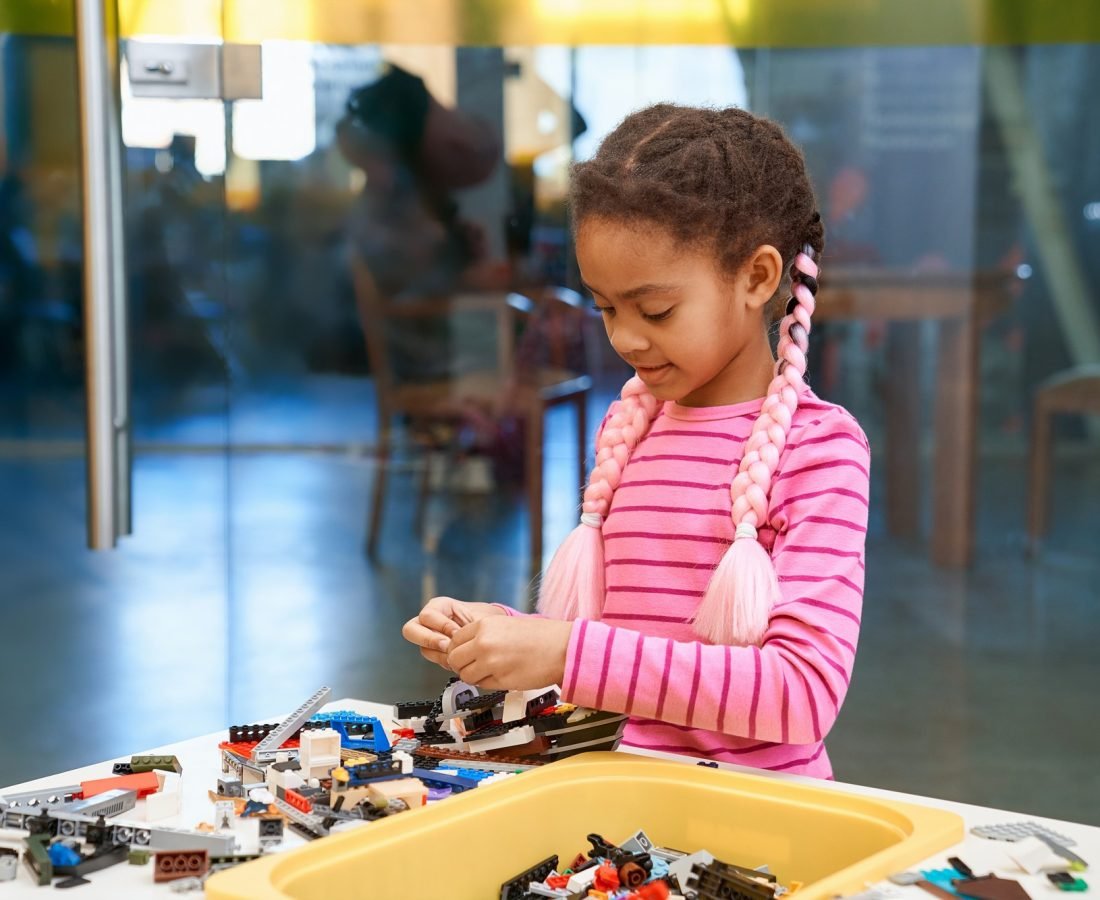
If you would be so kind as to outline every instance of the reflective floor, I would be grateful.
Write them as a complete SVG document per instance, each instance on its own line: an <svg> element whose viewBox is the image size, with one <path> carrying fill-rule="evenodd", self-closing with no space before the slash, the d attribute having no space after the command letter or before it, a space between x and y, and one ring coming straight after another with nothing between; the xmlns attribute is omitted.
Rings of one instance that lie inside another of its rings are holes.
<svg viewBox="0 0 1100 900"><path fill-rule="evenodd" d="M413 530L414 460L398 466L391 485L380 558L374 565L361 554L372 462L358 452L157 452L138 455L135 483L135 533L112 555L83 552L83 461L74 456L0 457L0 490L9 527L0 531L2 657L0 785L274 714L292 707L323 683L337 694L387 701L429 695L446 677L405 646L398 630L426 595L445 592L462 598L522 603L526 590L526 520L521 490L434 497L425 538ZM1020 459L987 460L982 467L978 564L967 574L952 574L930 568L923 544L901 544L882 533L881 485L877 486L869 541L864 625L852 689L829 744L837 779L1100 824L1100 653L1100 561L1096 497L1100 496L1100 462L1070 455L1059 461L1053 530L1046 552L1034 562L1022 555L1024 471ZM546 547L553 548L573 523L572 421L563 409L549 425Z"/></svg>

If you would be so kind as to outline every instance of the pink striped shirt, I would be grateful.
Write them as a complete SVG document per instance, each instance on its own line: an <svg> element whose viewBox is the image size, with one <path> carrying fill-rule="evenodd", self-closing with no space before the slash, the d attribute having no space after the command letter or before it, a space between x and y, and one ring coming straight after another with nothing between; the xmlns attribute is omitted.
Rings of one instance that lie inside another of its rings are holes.
<svg viewBox="0 0 1100 900"><path fill-rule="evenodd" d="M699 756L761 768L831 778L831 766L822 741L835 721L849 684L858 639L864 580L864 549L868 510L870 451L865 435L851 414L805 390L772 484L768 524L760 529L760 540L774 561L782 593L760 647L715 646L696 638L690 623L711 575L733 538L729 489L762 399L724 407L691 408L665 402L647 435L634 450L603 526L607 592L601 621L577 620L570 641L561 693L568 702L630 714L623 744Z"/></svg>

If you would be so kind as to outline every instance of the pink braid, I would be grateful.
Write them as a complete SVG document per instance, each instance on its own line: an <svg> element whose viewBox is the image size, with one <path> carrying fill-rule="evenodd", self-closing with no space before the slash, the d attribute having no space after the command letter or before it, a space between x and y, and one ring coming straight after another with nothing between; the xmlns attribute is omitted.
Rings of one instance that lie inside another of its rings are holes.
<svg viewBox="0 0 1100 900"><path fill-rule="evenodd" d="M634 376L624 385L618 407L605 424L599 438L595 463L583 498L581 523L565 540L553 557L540 586L539 609L547 617L571 620L576 618L599 619L604 599L604 564L601 526L608 513L613 495L621 481L623 472L635 447L647 432L660 407L660 403L648 390L638 377Z"/></svg>
<svg viewBox="0 0 1100 900"><path fill-rule="evenodd" d="M813 261L814 249L807 243L791 265L792 296L780 328L774 377L759 416L746 443L745 454L731 485L732 515L736 535L715 572L694 619L695 632L715 644L758 644L767 628L770 611L779 596L778 580L770 557L757 540L757 529L767 522L770 488L803 388L811 320L815 307L818 267Z"/></svg>

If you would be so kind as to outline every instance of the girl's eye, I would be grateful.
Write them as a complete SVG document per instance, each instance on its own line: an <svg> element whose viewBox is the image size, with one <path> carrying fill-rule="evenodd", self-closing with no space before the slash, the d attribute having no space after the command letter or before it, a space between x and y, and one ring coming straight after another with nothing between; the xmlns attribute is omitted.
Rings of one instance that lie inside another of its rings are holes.
<svg viewBox="0 0 1100 900"><path fill-rule="evenodd" d="M672 307L662 312L654 314L643 314L644 318L649 321L661 321L666 319L671 315Z"/></svg>
<svg viewBox="0 0 1100 900"><path fill-rule="evenodd" d="M614 314L614 308L610 306L601 306L597 304L593 303L593 308L603 314Z"/></svg>

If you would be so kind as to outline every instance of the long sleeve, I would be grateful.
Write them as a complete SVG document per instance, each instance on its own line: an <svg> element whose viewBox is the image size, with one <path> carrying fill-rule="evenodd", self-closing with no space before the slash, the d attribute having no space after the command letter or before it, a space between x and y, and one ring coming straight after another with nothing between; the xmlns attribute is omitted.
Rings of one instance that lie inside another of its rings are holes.
<svg viewBox="0 0 1100 900"><path fill-rule="evenodd" d="M767 743L810 744L821 741L833 725L848 688L857 646L864 580L864 546L867 522L870 454L867 440L853 418L837 407L819 406L816 418L792 433L772 485L768 539L782 597L771 613L768 629L760 647L732 647L650 634L600 621L578 620L568 650L562 696L570 702L628 714L641 718Z"/></svg>

